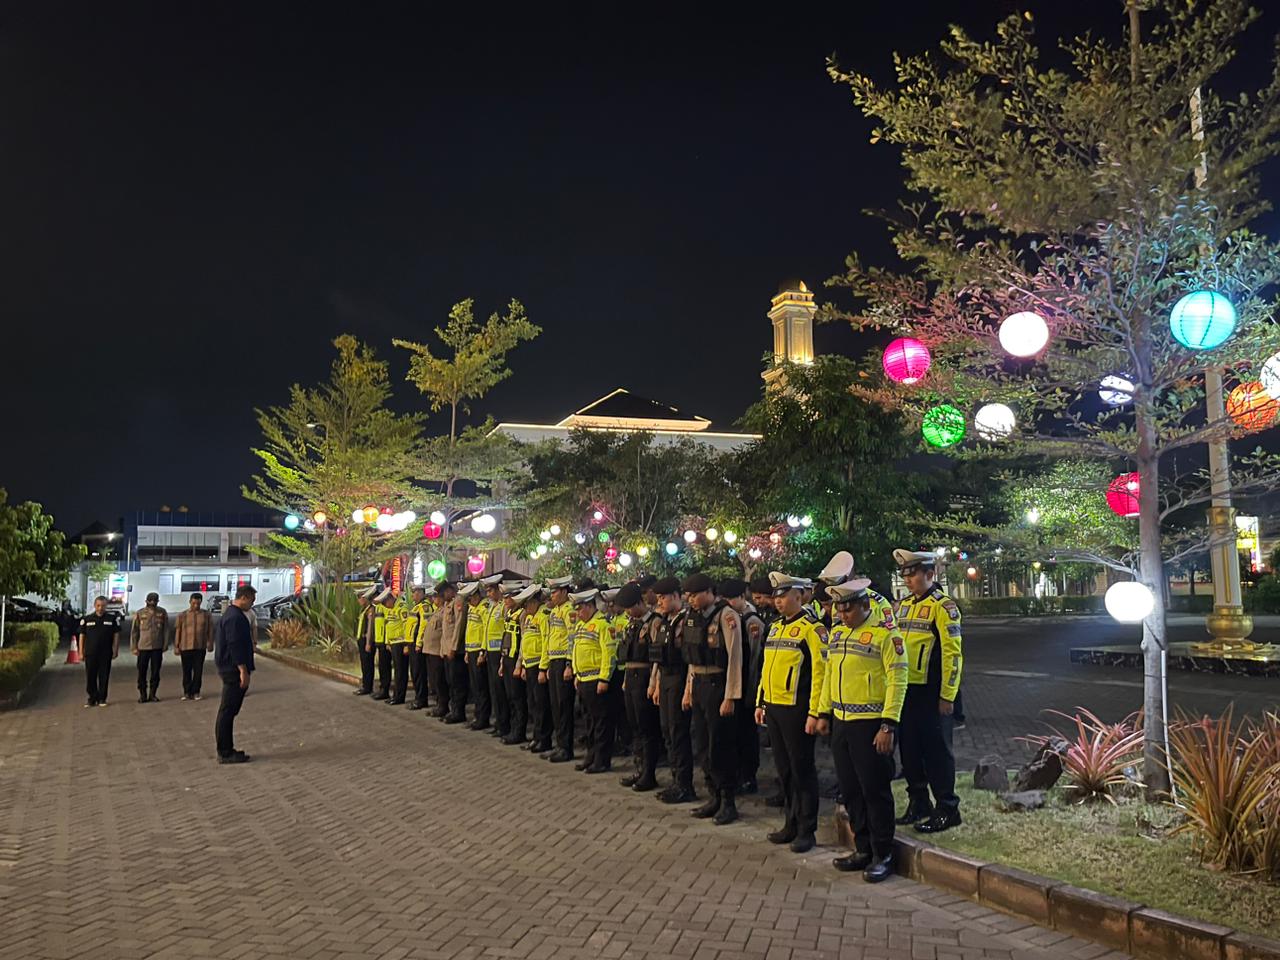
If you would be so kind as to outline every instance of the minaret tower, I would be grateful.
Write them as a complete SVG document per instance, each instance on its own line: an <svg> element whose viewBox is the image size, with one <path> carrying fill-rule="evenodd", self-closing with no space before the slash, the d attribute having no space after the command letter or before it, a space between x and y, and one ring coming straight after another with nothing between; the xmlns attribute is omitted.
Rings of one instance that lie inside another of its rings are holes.
<svg viewBox="0 0 1280 960"><path fill-rule="evenodd" d="M783 283L772 300L768 315L773 327L773 364L761 374L769 388L779 384L783 376L783 363L810 364L814 362L813 331L813 318L816 311L814 295L802 280L791 280Z"/></svg>

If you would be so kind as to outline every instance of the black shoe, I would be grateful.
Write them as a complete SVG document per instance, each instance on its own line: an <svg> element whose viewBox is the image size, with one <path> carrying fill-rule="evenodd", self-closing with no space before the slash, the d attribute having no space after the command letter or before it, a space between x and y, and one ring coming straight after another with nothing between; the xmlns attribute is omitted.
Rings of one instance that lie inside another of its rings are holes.
<svg viewBox="0 0 1280 960"><path fill-rule="evenodd" d="M619 779L619 784L624 787L631 788L640 780L640 775L632 773Z"/></svg>
<svg viewBox="0 0 1280 960"><path fill-rule="evenodd" d="M611 766L597 764L593 763L585 768L583 772L587 774L601 774L611 772Z"/></svg>
<svg viewBox="0 0 1280 960"><path fill-rule="evenodd" d="M86 707L94 707L98 705L98 701L93 699L88 699L84 705Z"/></svg>
<svg viewBox="0 0 1280 960"><path fill-rule="evenodd" d="M738 820L739 816L734 799L730 798L722 802L719 810L713 819L713 823L717 825L728 825Z"/></svg>
<svg viewBox="0 0 1280 960"><path fill-rule="evenodd" d="M482 724L478 721L472 721L469 725L469 729L475 731L480 731L489 729L489 725L487 722Z"/></svg>
<svg viewBox="0 0 1280 960"><path fill-rule="evenodd" d="M385 701L387 705L393 705L391 706L401 705L405 705L405 700L401 699L389 699Z"/></svg>
<svg viewBox="0 0 1280 960"><path fill-rule="evenodd" d="M811 833L798 835L790 844L790 848L793 853L801 854L809 851L815 846L816 842L815 836Z"/></svg>
<svg viewBox="0 0 1280 960"><path fill-rule="evenodd" d="M370 695L372 691L361 689L357 689L353 691L353 695L359 696L363 696Z"/></svg>
<svg viewBox="0 0 1280 960"><path fill-rule="evenodd" d="M693 817L701 819L708 819L714 817L719 812L721 805L721 801L718 796L714 796L701 806L692 812Z"/></svg>
<svg viewBox="0 0 1280 960"><path fill-rule="evenodd" d="M647 777L642 777L632 784L631 789L636 792L647 792L656 789L657 783L656 779L651 776Z"/></svg>
<svg viewBox="0 0 1280 960"><path fill-rule="evenodd" d="M389 699L389 694L379 692L371 695L371 699L380 701Z"/></svg>
<svg viewBox="0 0 1280 960"><path fill-rule="evenodd" d="M408 704L408 709L414 711L425 709L423 705L415 702Z"/></svg>
<svg viewBox="0 0 1280 960"><path fill-rule="evenodd" d="M494 727L488 730L488 735L497 738L502 738L509 735L500 729L501 728Z"/></svg>
<svg viewBox="0 0 1280 960"><path fill-rule="evenodd" d="M590 764L590 761L584 760L574 764L574 769L577 771L585 771Z"/></svg>
<svg viewBox="0 0 1280 960"><path fill-rule="evenodd" d="M845 872L857 872L865 870L873 863L874 857L869 853L856 851L850 854L833 859L832 864L838 870Z"/></svg>
<svg viewBox="0 0 1280 960"><path fill-rule="evenodd" d="M895 819L895 823L899 825L905 825L914 824L929 819L933 816L934 812L931 808L927 809L923 809L909 806L906 812Z"/></svg>
<svg viewBox="0 0 1280 960"><path fill-rule="evenodd" d="M864 880L869 883L877 883L886 879L895 872L895 861L893 855L881 859L877 859L863 871Z"/></svg>
<svg viewBox="0 0 1280 960"><path fill-rule="evenodd" d="M957 731L965 729L967 725L964 720L955 720L953 724L953 730Z"/></svg>
<svg viewBox="0 0 1280 960"><path fill-rule="evenodd" d="M221 764L236 764L250 762L248 755L241 753L234 753L227 756L219 756L217 761Z"/></svg>
<svg viewBox="0 0 1280 960"><path fill-rule="evenodd" d="M779 830L768 833L766 839L770 842L776 844L788 844L795 840L797 836L797 831L793 828L788 826Z"/></svg>
<svg viewBox="0 0 1280 960"><path fill-rule="evenodd" d="M786 800L785 796L781 794L777 794L769 797L764 800L765 806L772 808L783 808L786 804Z"/></svg>
<svg viewBox="0 0 1280 960"><path fill-rule="evenodd" d="M237 749L233 751L234 755L242 757L245 763L251 759L246 752L242 750Z"/></svg>
<svg viewBox="0 0 1280 960"><path fill-rule="evenodd" d="M659 800L666 804L677 804L693 802L697 800L697 794L690 788L686 788L672 785L662 791L657 795Z"/></svg>
<svg viewBox="0 0 1280 960"><path fill-rule="evenodd" d="M927 834L939 833L961 824L962 820L958 809L949 811L936 810L930 819L915 824L913 828L916 832Z"/></svg>
<svg viewBox="0 0 1280 960"><path fill-rule="evenodd" d="M160 702L160 698L156 695L154 691L150 693L148 698L149 702Z"/></svg>
<svg viewBox="0 0 1280 960"><path fill-rule="evenodd" d="M459 716L450 714L440 718L443 723L451 725L465 723L466 721L464 716Z"/></svg>
<svg viewBox="0 0 1280 960"><path fill-rule="evenodd" d="M445 719L449 714L448 708L437 708L432 711L430 715L438 719Z"/></svg>
<svg viewBox="0 0 1280 960"><path fill-rule="evenodd" d="M556 750L549 755L547 759L552 763L561 763L573 761L573 755L567 751L563 750Z"/></svg>
<svg viewBox="0 0 1280 960"><path fill-rule="evenodd" d="M755 795L758 791L758 782L754 777L743 782L738 792L743 795Z"/></svg>
<svg viewBox="0 0 1280 960"><path fill-rule="evenodd" d="M146 694L140 694L138 702L141 703L147 703L149 699Z"/></svg>
<svg viewBox="0 0 1280 960"><path fill-rule="evenodd" d="M550 742L538 741L530 744L527 748L529 752L537 754L552 752L553 746Z"/></svg>

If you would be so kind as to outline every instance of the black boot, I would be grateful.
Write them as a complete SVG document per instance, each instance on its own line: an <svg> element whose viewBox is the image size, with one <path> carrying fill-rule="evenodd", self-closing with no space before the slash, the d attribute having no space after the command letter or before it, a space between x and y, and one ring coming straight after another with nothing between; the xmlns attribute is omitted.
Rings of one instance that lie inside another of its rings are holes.
<svg viewBox="0 0 1280 960"><path fill-rule="evenodd" d="M721 802L720 809L712 821L717 825L727 825L739 820L739 815L736 807L735 798L731 793L723 797Z"/></svg>
<svg viewBox="0 0 1280 960"><path fill-rule="evenodd" d="M895 872L895 860L892 854L886 857L877 859L864 870L863 874L865 882L877 883L886 879Z"/></svg>
<svg viewBox="0 0 1280 960"><path fill-rule="evenodd" d="M666 804L675 804L686 803L695 801L698 798L692 788L688 787L683 787L673 784L659 793L657 796L660 801Z"/></svg>
<svg viewBox="0 0 1280 960"><path fill-rule="evenodd" d="M647 792L655 789L657 785L656 779L651 775L647 775L639 778L633 783L631 788L636 792Z"/></svg>
<svg viewBox="0 0 1280 960"><path fill-rule="evenodd" d="M798 835L791 843L790 846L791 851L798 854L807 852L812 849L816 844L816 839L813 833L806 833Z"/></svg>
<svg viewBox="0 0 1280 960"><path fill-rule="evenodd" d="M794 826L788 824L779 830L768 833L766 839L770 842L776 844L788 844L795 840L797 836L797 831Z"/></svg>
<svg viewBox="0 0 1280 960"><path fill-rule="evenodd" d="M833 859L833 866L838 870L845 872L856 872L865 870L873 863L872 853L856 851L844 856Z"/></svg>
<svg viewBox="0 0 1280 960"><path fill-rule="evenodd" d="M708 819L716 816L720 810L721 804L721 799L718 793L716 793L700 807L691 812L693 817L701 819Z"/></svg>

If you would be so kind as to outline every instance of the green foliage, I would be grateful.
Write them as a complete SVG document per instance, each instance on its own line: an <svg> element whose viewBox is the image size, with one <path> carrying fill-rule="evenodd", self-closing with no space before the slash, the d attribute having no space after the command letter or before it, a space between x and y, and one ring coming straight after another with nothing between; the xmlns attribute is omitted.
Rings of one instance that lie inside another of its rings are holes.
<svg viewBox="0 0 1280 960"><path fill-rule="evenodd" d="M1075 731L1065 735L1055 729L1049 734L1016 738L1039 749L1061 736L1067 741L1067 749L1063 757L1063 772L1066 779L1066 791L1074 802L1105 800L1114 804L1116 790L1134 783L1133 771L1141 764L1143 736L1138 713L1134 713L1115 724L1107 724L1085 707L1077 707L1074 715L1055 710L1045 712L1069 721Z"/></svg>
<svg viewBox="0 0 1280 960"><path fill-rule="evenodd" d="M985 597L967 598L957 601L965 616L1007 616L1028 617L1051 616L1067 614L1096 614L1104 612L1103 596L1070 596L1028 596L1006 597Z"/></svg>
<svg viewBox="0 0 1280 960"><path fill-rule="evenodd" d="M86 566L85 571L88 582L92 584L100 584L107 580L117 569L117 563L110 561L103 561L91 561Z"/></svg>
<svg viewBox="0 0 1280 960"><path fill-rule="evenodd" d="M59 599L64 595L72 570L86 555L84 546L67 543L64 534L53 528L53 518L44 513L40 505L29 501L18 504L8 504L7 491L0 487L0 596L18 596L31 593L51 599Z"/></svg>
<svg viewBox="0 0 1280 960"><path fill-rule="evenodd" d="M49 651L45 644L27 642L7 646L0 650L0 696L11 696L26 688L48 658Z"/></svg>
<svg viewBox="0 0 1280 960"><path fill-rule="evenodd" d="M308 626L300 619L285 618L272 623L268 629L271 649L285 649L302 647L308 645L311 635Z"/></svg>
<svg viewBox="0 0 1280 960"><path fill-rule="evenodd" d="M339 640L354 636L357 630L361 609L353 589L337 583L313 583L306 596L292 607L285 622L294 621L304 626L307 634L318 642L322 640Z"/></svg>

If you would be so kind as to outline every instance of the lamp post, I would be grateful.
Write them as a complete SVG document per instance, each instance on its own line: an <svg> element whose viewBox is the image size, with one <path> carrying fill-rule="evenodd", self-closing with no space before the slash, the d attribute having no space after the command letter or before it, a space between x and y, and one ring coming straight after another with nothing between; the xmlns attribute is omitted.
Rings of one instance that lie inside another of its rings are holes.
<svg viewBox="0 0 1280 960"><path fill-rule="evenodd" d="M1206 619L1206 628L1213 640L1201 646L1212 650L1252 649L1256 646L1247 640L1253 629L1253 619L1244 613L1236 545L1235 512L1231 504L1228 442L1225 436L1210 436L1207 444L1211 486L1211 504L1207 512L1209 531L1209 548L1213 579L1214 609ZM1226 419L1222 368L1211 363L1205 370L1206 411L1209 424L1224 424ZM1189 104L1192 137L1201 148L1195 171L1197 189L1203 189L1207 178L1207 154L1203 147L1205 137L1201 107L1201 90L1198 85L1192 91Z"/></svg>

